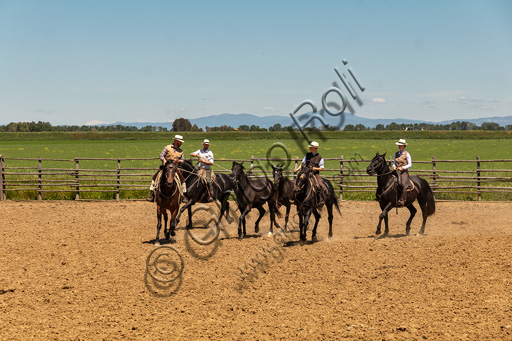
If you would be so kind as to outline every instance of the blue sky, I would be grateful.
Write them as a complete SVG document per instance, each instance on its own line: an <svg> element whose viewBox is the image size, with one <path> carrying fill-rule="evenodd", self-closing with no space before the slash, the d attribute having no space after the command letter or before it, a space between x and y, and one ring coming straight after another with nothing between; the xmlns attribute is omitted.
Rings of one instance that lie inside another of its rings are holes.
<svg viewBox="0 0 512 341"><path fill-rule="evenodd" d="M179 117L193 118L224 113L249 113L259 115L287 115L307 98L320 107L322 95L336 82L342 89L357 115L369 118L410 118L434 121L512 115L512 1L156 1L0 0L0 125L15 121L48 121L54 124L84 124L94 122L136 121L167 122ZM359 106L348 94L334 71L334 66L346 74L349 66L365 88L363 93L349 77L363 103ZM340 103L336 95L330 93L327 100Z"/></svg>

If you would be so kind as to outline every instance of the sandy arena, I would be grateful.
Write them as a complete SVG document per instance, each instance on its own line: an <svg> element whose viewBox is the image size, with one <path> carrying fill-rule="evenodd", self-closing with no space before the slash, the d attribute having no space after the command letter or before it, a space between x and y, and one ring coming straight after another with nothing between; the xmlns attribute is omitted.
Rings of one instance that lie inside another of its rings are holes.
<svg viewBox="0 0 512 341"><path fill-rule="evenodd" d="M335 215L334 238L327 240L327 220L325 210L319 228L319 242L306 244L292 243L282 247L268 236L269 218L264 217L259 235L254 234L255 210L251 213L248 225L249 238L240 241L236 237L236 222L228 225L220 243L202 247L186 237L184 214L177 235L170 244L182 254L185 266L181 278L164 286L146 274L146 258L155 247L152 243L156 234L156 205L146 202L13 202L0 202L0 339L256 339L512 339L512 203L445 202L437 203L437 213L428 219L425 236L416 236L421 223L421 212L414 218L411 236L404 236L407 211L390 212L390 237L379 239L374 238L379 211L377 202L341 202L342 216ZM265 273L258 267L257 277L240 293L236 290L243 281L237 274L263 247L280 251L283 258L271 257ZM195 220L207 219L207 213L202 211Z"/></svg>

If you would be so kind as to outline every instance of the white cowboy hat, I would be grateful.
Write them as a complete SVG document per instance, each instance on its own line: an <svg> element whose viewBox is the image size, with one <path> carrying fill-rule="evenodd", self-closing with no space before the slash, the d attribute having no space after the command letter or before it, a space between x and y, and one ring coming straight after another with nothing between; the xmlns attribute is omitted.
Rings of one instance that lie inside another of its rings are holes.
<svg viewBox="0 0 512 341"><path fill-rule="evenodd" d="M311 147L318 148L319 148L319 143L315 141L312 141L309 146L311 149Z"/></svg>
<svg viewBox="0 0 512 341"><path fill-rule="evenodd" d="M179 142L184 143L183 136L179 135L175 135L174 138L174 140L178 140Z"/></svg>
<svg viewBox="0 0 512 341"><path fill-rule="evenodd" d="M203 144L202 142L203 146L205 144L210 145L210 141L208 139L204 139Z"/></svg>
<svg viewBox="0 0 512 341"><path fill-rule="evenodd" d="M406 146L407 144L405 139L399 139L399 141L394 144L398 145L402 145Z"/></svg>

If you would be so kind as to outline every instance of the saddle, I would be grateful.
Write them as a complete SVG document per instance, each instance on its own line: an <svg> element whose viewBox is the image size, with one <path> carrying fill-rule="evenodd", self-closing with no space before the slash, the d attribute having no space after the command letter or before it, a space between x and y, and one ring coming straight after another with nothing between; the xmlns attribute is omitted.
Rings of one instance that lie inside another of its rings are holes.
<svg viewBox="0 0 512 341"><path fill-rule="evenodd" d="M405 186L407 192L409 192L415 189L415 185L414 184L411 180L409 176L406 184L406 188ZM395 176L395 183L399 184L398 183L398 176Z"/></svg>
<svg viewBox="0 0 512 341"><path fill-rule="evenodd" d="M199 175L200 178L202 182L205 186L207 185L206 172L203 172L205 173ZM214 171L212 169L211 172L211 180L212 184L214 183L216 176Z"/></svg>

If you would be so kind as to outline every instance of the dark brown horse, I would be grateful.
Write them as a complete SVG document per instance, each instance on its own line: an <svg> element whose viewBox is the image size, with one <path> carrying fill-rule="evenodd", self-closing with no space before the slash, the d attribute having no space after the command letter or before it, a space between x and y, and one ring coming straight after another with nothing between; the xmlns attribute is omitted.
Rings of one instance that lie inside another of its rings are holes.
<svg viewBox="0 0 512 341"><path fill-rule="evenodd" d="M382 211L379 217L379 222L377 227L376 234L381 234L381 225L383 218L385 223L384 237L389 233L388 218L388 212L397 205L397 201L400 197L398 193L398 186L394 170L391 170L385 158L386 153L379 155L378 151L367 168L367 174L372 175L377 174L377 182L378 186L376 196ZM406 234L409 235L411 227L411 223L418 209L413 206L413 202L417 199L421 209L423 218L423 222L419 233L424 234L427 217L435 214L435 200L434 195L427 181L417 176L410 176L410 180L414 185L414 189L407 192L405 206L410 210L410 216L406 224Z"/></svg>
<svg viewBox="0 0 512 341"><path fill-rule="evenodd" d="M279 164L276 166L272 165L274 182L277 192L278 201L278 205L282 205L286 207L285 222L284 227L284 231L286 231L289 218L289 214L291 206L294 200L294 182L283 175L283 164Z"/></svg>
<svg viewBox="0 0 512 341"><path fill-rule="evenodd" d="M162 224L162 214L164 217L164 234L166 239L170 239L170 236L175 236L176 218L179 208L180 193L177 184L174 179L177 168L175 163L171 160L168 160L164 166L160 180L158 190L156 194L157 216L158 223L157 224L157 233L155 241L155 245L159 245L159 235ZM167 229L168 214L166 210L169 210L171 214L171 219L169 223L169 229Z"/></svg>
<svg viewBox="0 0 512 341"><path fill-rule="evenodd" d="M188 209L188 223L187 228L192 228L192 206L196 203L208 203L207 196L207 187L197 174L197 169L192 166L191 160L187 160L178 166L180 168L186 180L187 188L186 197L188 198L188 202L180 209L177 219L177 223L178 223L183 212ZM234 220L229 215L229 197L233 189L233 185L228 174L219 173L215 175L215 179L212 183L212 197L220 202L220 214L217 223L219 223L224 214L226 219L230 223Z"/></svg>
<svg viewBox="0 0 512 341"><path fill-rule="evenodd" d="M277 208L277 193L270 179L249 179L244 171L243 162L239 163L233 161L231 180L233 182L237 203L241 214L238 227L238 234L240 239L246 236L246 222L245 217L253 208L257 208L260 213L260 215L255 224L255 233L259 232L259 223L266 211L263 207L264 203L268 203L270 215L270 233L273 233L273 223L279 228L279 225L275 221L275 215L281 216Z"/></svg>
<svg viewBox="0 0 512 341"><path fill-rule="evenodd" d="M295 202L297 206L297 210L299 217L300 239L302 241L306 241L306 233L310 216L313 213L316 219L314 227L312 231L312 240L316 241L316 232L319 221L321 217L319 211L321 208L318 201L318 196L315 192L317 189L313 186L314 180L313 169L310 167L302 167L297 177L294 188L295 194ZM329 228L328 237L330 238L333 236L332 227L333 216L332 207L334 205L341 217L341 212L339 206L338 199L335 194L333 186L329 180L322 178L323 184L327 191L324 196L325 200L325 205L327 209L328 213Z"/></svg>

